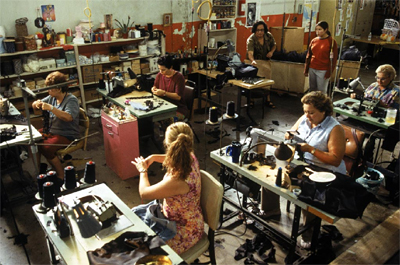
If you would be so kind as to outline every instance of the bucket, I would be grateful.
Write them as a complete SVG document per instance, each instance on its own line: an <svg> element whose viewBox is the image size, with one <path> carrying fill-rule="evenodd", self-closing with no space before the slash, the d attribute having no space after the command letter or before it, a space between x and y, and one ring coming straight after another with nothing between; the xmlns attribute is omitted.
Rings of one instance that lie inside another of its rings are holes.
<svg viewBox="0 0 400 265"><path fill-rule="evenodd" d="M159 47L159 45L158 40L151 40L147 42L147 53L151 55L160 55L161 53Z"/></svg>
<svg viewBox="0 0 400 265"><path fill-rule="evenodd" d="M390 109L387 109L386 117L385 122L386 120L386 123L394 124L396 119L397 111L397 109L392 108L388 108Z"/></svg>
<svg viewBox="0 0 400 265"><path fill-rule="evenodd" d="M143 45L139 45L138 47L139 51L139 55L142 56L147 56L147 45L145 44Z"/></svg>

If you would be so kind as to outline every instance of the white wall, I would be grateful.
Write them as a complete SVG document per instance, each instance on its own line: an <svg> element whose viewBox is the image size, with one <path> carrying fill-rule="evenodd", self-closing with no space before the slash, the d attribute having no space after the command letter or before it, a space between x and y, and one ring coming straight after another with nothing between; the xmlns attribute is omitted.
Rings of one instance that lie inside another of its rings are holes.
<svg viewBox="0 0 400 265"><path fill-rule="evenodd" d="M191 1L187 0L88 0L89 7L91 10L91 19L95 28L99 28L100 22L104 22L104 14L113 14L113 18L122 19L126 22L129 14L132 20L137 24L144 25L148 23L158 24L162 24L162 17L164 13L173 13L173 21L178 22L191 21ZM46 5L50 4L54 5L56 18L56 22L48 22L55 30L56 32L63 31L67 28L72 28L74 32L74 27L79 24L81 19L87 19L83 11L87 7L86 0L0 0L0 26L5 26L6 36L16 36L15 25L15 20L26 16L29 20L27 24L29 35L42 30L38 29L34 26L34 21L37 17L36 9L42 5ZM196 14L193 20L197 20Z"/></svg>

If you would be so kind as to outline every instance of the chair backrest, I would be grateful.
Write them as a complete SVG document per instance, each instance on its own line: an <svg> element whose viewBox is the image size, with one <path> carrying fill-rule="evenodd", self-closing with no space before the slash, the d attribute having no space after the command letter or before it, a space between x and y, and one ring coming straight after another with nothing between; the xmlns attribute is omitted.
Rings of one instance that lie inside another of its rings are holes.
<svg viewBox="0 0 400 265"><path fill-rule="evenodd" d="M365 138L365 133L345 125L342 125L343 128L345 133L346 146L345 151L344 160L346 165L346 169L350 176L352 176L356 167L357 167L360 160L362 156L362 150L363 142Z"/></svg>
<svg viewBox="0 0 400 265"><path fill-rule="evenodd" d="M186 85L184 90L183 99L184 102L189 111L189 117L185 117L188 119L186 120L190 120L192 113L194 99L195 95L195 91L194 87L193 87Z"/></svg>
<svg viewBox="0 0 400 265"><path fill-rule="evenodd" d="M80 108L79 117L79 125L83 127L84 127L84 134L85 138L81 141L83 141L83 145L82 149L86 151L87 143L87 137L89 133L89 129L90 123L89 116L88 116L83 108Z"/></svg>
<svg viewBox="0 0 400 265"><path fill-rule="evenodd" d="M67 147L68 148L58 150L57 153L58 154L62 156L73 152L80 149L86 150L87 144L87 137L89 133L89 127L90 123L89 118L83 108L80 108L79 115L79 126L83 128L84 130L84 134L80 136L85 138L79 141L74 145Z"/></svg>
<svg viewBox="0 0 400 265"><path fill-rule="evenodd" d="M203 213L204 220L208 225L211 229L215 231L218 227L222 202L223 194L224 192L222 184L210 174L204 170L200 170L201 174L201 206Z"/></svg>

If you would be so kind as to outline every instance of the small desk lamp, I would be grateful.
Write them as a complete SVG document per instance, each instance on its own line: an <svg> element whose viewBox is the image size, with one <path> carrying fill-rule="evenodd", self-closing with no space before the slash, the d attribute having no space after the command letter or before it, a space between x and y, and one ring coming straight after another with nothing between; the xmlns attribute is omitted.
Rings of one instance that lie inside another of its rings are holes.
<svg viewBox="0 0 400 265"><path fill-rule="evenodd" d="M364 94L365 88L361 82L360 81L360 77L358 77L355 79L351 82L350 81L349 88L354 91L355 91L355 90L359 84L361 85L363 90L363 94L361 96L359 105L357 113L358 117L359 116L361 111L361 107L363 103L364 99Z"/></svg>

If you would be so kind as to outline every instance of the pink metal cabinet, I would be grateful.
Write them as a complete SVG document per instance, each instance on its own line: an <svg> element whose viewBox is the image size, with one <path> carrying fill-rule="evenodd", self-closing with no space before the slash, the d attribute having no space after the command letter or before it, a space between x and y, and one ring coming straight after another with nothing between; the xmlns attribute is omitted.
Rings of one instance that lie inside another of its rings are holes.
<svg viewBox="0 0 400 265"><path fill-rule="evenodd" d="M110 116L102 111L101 116L103 131L104 143L106 160L106 164L123 180L140 175L136 168L131 162L134 158L139 157L139 139L137 117L131 116L134 118L127 121L120 121Z"/></svg>

